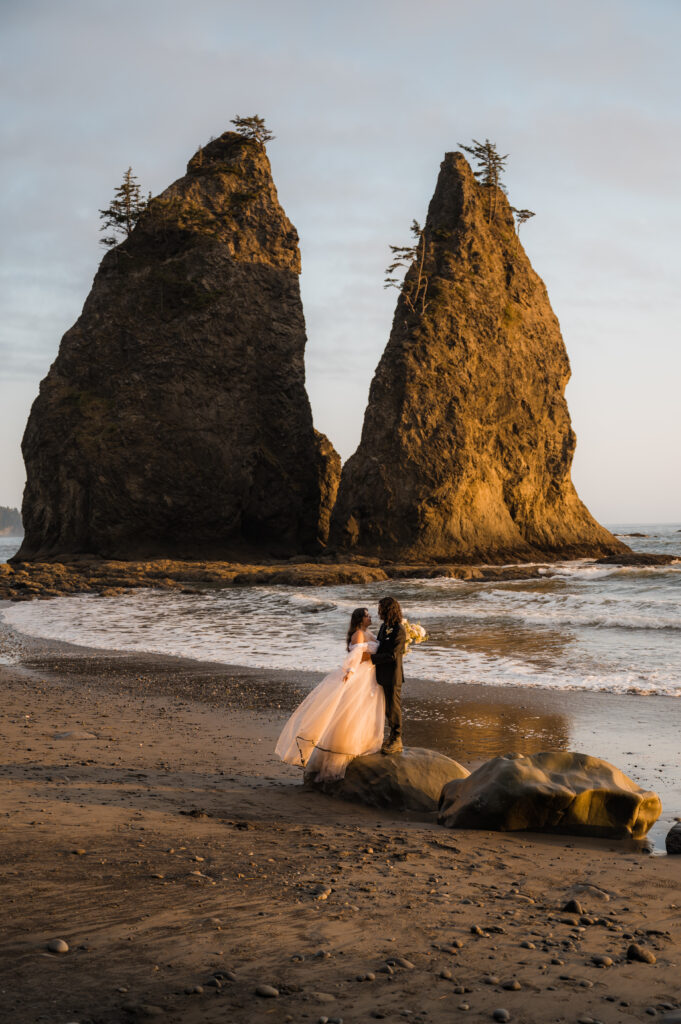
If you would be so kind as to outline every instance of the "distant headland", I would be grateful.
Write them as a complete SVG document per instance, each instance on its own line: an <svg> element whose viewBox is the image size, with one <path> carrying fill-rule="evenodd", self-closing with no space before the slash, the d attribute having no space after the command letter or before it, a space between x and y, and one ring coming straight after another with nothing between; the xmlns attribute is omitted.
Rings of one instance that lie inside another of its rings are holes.
<svg viewBox="0 0 681 1024"><path fill-rule="evenodd" d="M20 511L15 508L0 506L0 536L12 536L21 537L24 533Z"/></svg>

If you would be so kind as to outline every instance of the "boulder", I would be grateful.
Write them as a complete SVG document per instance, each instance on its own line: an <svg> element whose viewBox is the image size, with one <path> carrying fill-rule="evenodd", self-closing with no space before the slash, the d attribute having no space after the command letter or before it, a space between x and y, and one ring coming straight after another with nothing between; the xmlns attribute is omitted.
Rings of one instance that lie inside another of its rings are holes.
<svg viewBox="0 0 681 1024"><path fill-rule="evenodd" d="M331 530L332 545L411 562L429 558L466 562L504 562L599 556L630 550L594 520L576 493L570 475L576 441L563 392L571 374L566 348L544 284L532 267L515 231L513 213L503 192L480 185L461 152L445 153L424 228L422 256L408 270L397 304L390 337L371 384L360 447L344 465Z"/></svg>
<svg viewBox="0 0 681 1024"><path fill-rule="evenodd" d="M674 855L681 854L681 822L679 822L670 829L665 838L665 846L667 854Z"/></svg>
<svg viewBox="0 0 681 1024"><path fill-rule="evenodd" d="M333 782L319 783L306 775L305 784L330 795L380 808L426 812L437 811L439 797L444 785L453 779L462 779L468 775L468 770L451 758L431 750L419 748L405 748L402 753L393 755L373 754L355 758L349 763L344 779Z"/></svg>
<svg viewBox="0 0 681 1024"><path fill-rule="evenodd" d="M280 205L264 145L228 131L194 154L184 175L151 201L127 239L104 255L79 320L66 334L32 409L22 443L28 477L23 506L26 536L17 559L32 561L82 553L126 559L165 556L194 558L269 557L322 550L340 474L340 460L328 440L314 429L305 383L305 325L299 286L300 258L297 233Z"/></svg>
<svg viewBox="0 0 681 1024"><path fill-rule="evenodd" d="M494 758L477 769L465 779L451 782L444 787L439 802L439 822L446 827L487 829L505 831L520 830L541 831L620 838L643 838L662 812L660 800L655 793L643 790L616 767L601 759L584 754L565 751L553 751L529 755L512 753Z"/></svg>

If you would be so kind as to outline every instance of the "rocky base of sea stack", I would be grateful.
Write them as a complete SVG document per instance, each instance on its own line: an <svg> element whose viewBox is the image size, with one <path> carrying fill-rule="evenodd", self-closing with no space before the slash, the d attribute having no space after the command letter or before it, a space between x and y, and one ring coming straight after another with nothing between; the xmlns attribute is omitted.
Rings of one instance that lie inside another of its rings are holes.
<svg viewBox="0 0 681 1024"><path fill-rule="evenodd" d="M268 585L310 586L356 585L399 579L449 578L482 582L544 578L552 572L551 564L482 565L427 563L408 564L381 560L366 556L342 555L324 556L314 561L302 556L283 561L260 562L212 561L162 559L129 561L101 559L93 556L73 556L66 561L0 563L0 600L20 601L79 593L95 593L104 596L116 596L133 589L146 588L169 589L192 592L207 585L219 586ZM625 564L667 564L677 560L675 556L642 554L640 563Z"/></svg>

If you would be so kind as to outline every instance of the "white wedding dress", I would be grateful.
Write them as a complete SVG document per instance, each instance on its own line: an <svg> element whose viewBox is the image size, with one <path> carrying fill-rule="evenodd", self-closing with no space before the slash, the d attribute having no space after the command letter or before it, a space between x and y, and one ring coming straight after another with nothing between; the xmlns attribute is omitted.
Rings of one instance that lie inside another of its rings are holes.
<svg viewBox="0 0 681 1024"><path fill-rule="evenodd" d="M364 643L352 645L342 666L329 673L307 696L287 722L274 750L284 762L306 768L306 774L314 777L316 781L329 781L342 778L352 757L379 751L383 741L385 713L385 698L383 689L377 684L375 668L372 662L360 660L364 651L376 652L378 645L371 633L372 639ZM349 672L347 680L342 677Z"/></svg>

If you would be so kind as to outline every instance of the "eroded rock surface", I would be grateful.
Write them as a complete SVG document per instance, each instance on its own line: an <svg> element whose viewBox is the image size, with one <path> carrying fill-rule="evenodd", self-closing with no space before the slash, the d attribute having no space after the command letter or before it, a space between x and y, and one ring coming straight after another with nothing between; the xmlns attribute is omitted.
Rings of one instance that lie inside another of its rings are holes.
<svg viewBox="0 0 681 1024"><path fill-rule="evenodd" d="M532 755L510 754L494 758L482 765L465 779L451 782L444 786L440 799L439 824L452 828L473 828L506 831L522 830L555 832L621 838L643 838L662 812L658 795L642 789L622 772L604 760L584 754L565 751L553 751Z"/></svg>
<svg viewBox="0 0 681 1024"><path fill-rule="evenodd" d="M128 239L104 256L79 320L64 336L57 359L41 385L22 443L28 478L23 507L25 539L18 558L24 560L83 552L119 558L154 556L228 558L238 554L283 554L317 550L326 537L341 461L326 438L314 431L304 380L305 327L299 288L300 258L297 233L280 206L264 147L229 131L198 152L189 162L186 174L153 200Z"/></svg>
<svg viewBox="0 0 681 1024"><path fill-rule="evenodd" d="M543 282L533 270L514 229L513 216L506 197L497 191L495 216L490 218L490 190L479 185L462 153L446 153L425 224L426 254L422 273L428 288L412 310L402 293L398 300L391 335L371 385L360 447L343 468L337 506L333 514L332 542L341 547L413 560L424 558L496 562L605 555L629 549L593 519L571 485L570 472L575 443L564 393L571 372L566 349ZM407 289L416 294L417 264L407 272Z"/></svg>
<svg viewBox="0 0 681 1024"><path fill-rule="evenodd" d="M306 784L332 795L376 807L425 812L437 811L439 797L444 785L451 780L466 778L468 770L454 760L435 751L421 748L405 748L401 754L390 755L374 754L356 758L351 761L342 780L330 783L318 783L312 778L306 777Z"/></svg>

